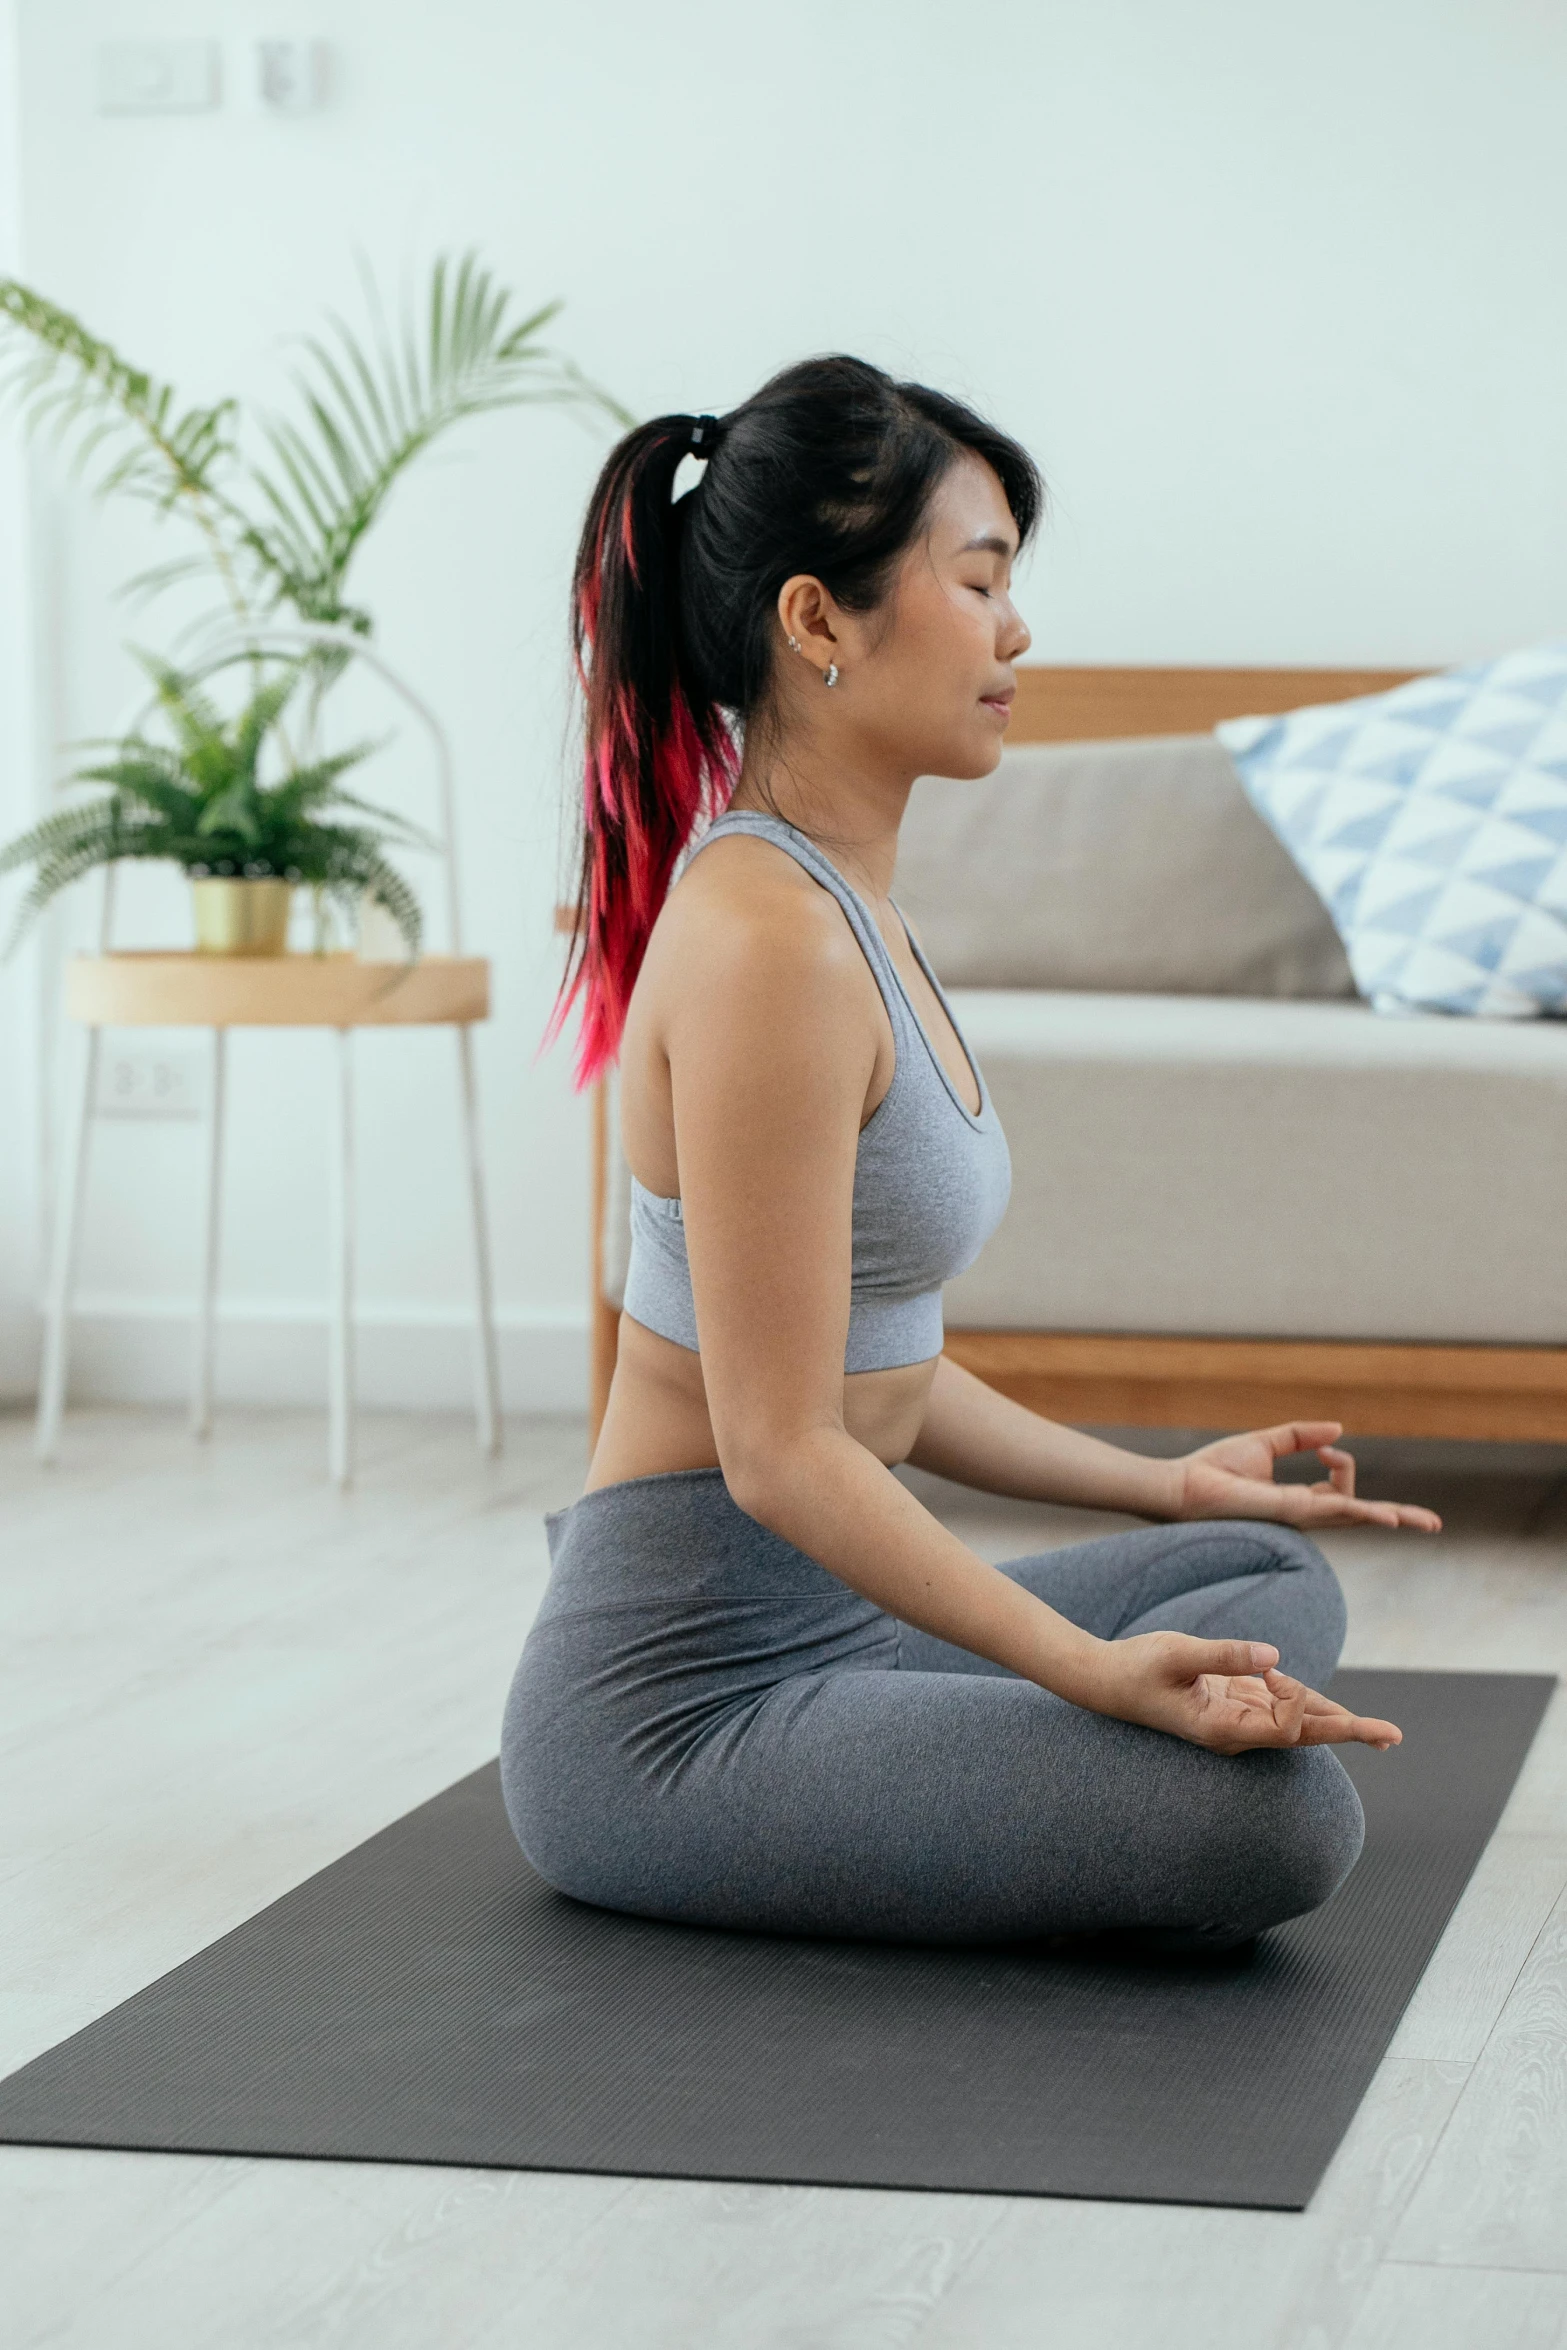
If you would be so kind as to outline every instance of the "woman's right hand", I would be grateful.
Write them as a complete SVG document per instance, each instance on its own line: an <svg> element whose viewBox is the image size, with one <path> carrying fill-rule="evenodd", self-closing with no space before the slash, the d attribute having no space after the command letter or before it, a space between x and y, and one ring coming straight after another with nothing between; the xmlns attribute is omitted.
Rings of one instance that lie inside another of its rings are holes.
<svg viewBox="0 0 1567 2350"><path fill-rule="evenodd" d="M1221 1753L1232 1754L1259 1748L1358 1742L1384 1750L1401 1742L1401 1732L1391 1722L1357 1716L1279 1670L1276 1647L1242 1640L1207 1640L1173 1632L1156 1632L1101 1644L1085 1689L1072 1695L1092 1710L1166 1732Z"/></svg>

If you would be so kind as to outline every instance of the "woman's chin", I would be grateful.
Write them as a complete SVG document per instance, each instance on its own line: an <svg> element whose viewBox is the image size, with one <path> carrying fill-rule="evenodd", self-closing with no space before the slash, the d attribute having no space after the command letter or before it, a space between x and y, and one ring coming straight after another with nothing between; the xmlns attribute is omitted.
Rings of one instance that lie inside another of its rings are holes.
<svg viewBox="0 0 1567 2350"><path fill-rule="evenodd" d="M967 742L960 752L953 746L953 763L934 771L956 780L982 780L995 772L1001 761L1003 742L1000 732L987 724L986 733Z"/></svg>
<svg viewBox="0 0 1567 2350"><path fill-rule="evenodd" d="M977 722L956 725L938 744L928 737L922 751L916 754L919 773L960 781L982 779L993 773L999 765L1002 747L1002 733L993 716L982 712Z"/></svg>

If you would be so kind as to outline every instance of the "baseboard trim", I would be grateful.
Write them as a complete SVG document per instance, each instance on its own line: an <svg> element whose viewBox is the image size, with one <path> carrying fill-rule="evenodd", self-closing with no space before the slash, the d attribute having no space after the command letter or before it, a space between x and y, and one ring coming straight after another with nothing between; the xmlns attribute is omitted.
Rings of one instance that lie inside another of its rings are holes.
<svg viewBox="0 0 1567 2350"><path fill-rule="evenodd" d="M82 1295L72 1316L70 1401L84 1403L178 1403L189 1393L193 1328L190 1299ZM367 1302L356 1316L356 1390L367 1409L467 1409L474 1394L472 1322L462 1309L407 1301ZM219 1302L216 1353L217 1403L325 1407L327 1309L317 1301L236 1299ZM587 1408L589 1339L587 1314L508 1308L496 1314L503 1408L516 1414L558 1414ZM23 1393L36 1379L37 1321L30 1365L17 1382Z"/></svg>

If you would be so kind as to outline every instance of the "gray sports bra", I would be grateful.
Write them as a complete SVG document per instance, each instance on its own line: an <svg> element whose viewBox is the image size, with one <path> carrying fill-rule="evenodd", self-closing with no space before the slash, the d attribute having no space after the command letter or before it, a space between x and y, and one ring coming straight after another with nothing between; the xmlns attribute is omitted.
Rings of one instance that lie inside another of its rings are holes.
<svg viewBox="0 0 1567 2350"><path fill-rule="evenodd" d="M940 1354L943 1342L941 1284L971 1264L1005 1210L1011 1189L1007 1144L983 1080L970 1058L981 1101L978 1115L968 1109L926 1035L870 910L817 847L783 819L746 809L719 817L698 847L730 834L747 833L779 846L838 901L871 968L891 1022L896 1058L892 1083L859 1136L853 1197L851 1304L844 1370L851 1373L919 1363ZM698 1337L680 1199L662 1199L631 1180L631 1251L624 1296L625 1312L655 1333L696 1352ZM910 945L950 1019L950 1008L918 945Z"/></svg>

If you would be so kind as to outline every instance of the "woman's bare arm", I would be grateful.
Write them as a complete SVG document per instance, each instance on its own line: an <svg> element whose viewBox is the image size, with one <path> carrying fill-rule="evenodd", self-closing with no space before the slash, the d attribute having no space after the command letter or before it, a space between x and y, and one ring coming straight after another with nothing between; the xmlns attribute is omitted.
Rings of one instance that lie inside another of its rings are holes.
<svg viewBox="0 0 1567 2350"><path fill-rule="evenodd" d="M724 1479L739 1506L888 1612L1083 1705L1224 1748L1332 1737L1391 1743L1392 1725L1359 1723L1335 1709L1310 1711L1265 1644L1197 1641L1172 1633L1107 1644L1082 1631L983 1561L937 1521L843 1425L843 1368L850 1295L853 1187L858 1137L878 1052L880 1007L868 969L835 907L807 885L771 876L752 859L744 886L687 900L678 960L680 982L658 1024L669 1065L681 1196L709 1409Z"/></svg>
<svg viewBox="0 0 1567 2350"><path fill-rule="evenodd" d="M1180 1513L1177 1463L1139 1455L1044 1418L996 1391L945 1356L938 1363L918 1440L908 1457L915 1466L984 1491L1029 1500L1116 1511L1153 1519L1174 1520Z"/></svg>
<svg viewBox="0 0 1567 2350"><path fill-rule="evenodd" d="M1175 1459L1153 1460L1052 1422L1002 1396L946 1357L938 1364L912 1463L958 1482L1014 1497L1117 1511L1165 1520L1229 1517L1272 1520L1305 1528L1362 1523L1440 1531L1440 1518L1424 1507L1358 1498L1353 1460L1337 1446L1340 1423L1294 1422L1232 1436ZM1329 1474L1315 1485L1273 1483L1275 1461L1308 1452L1317 1454Z"/></svg>

